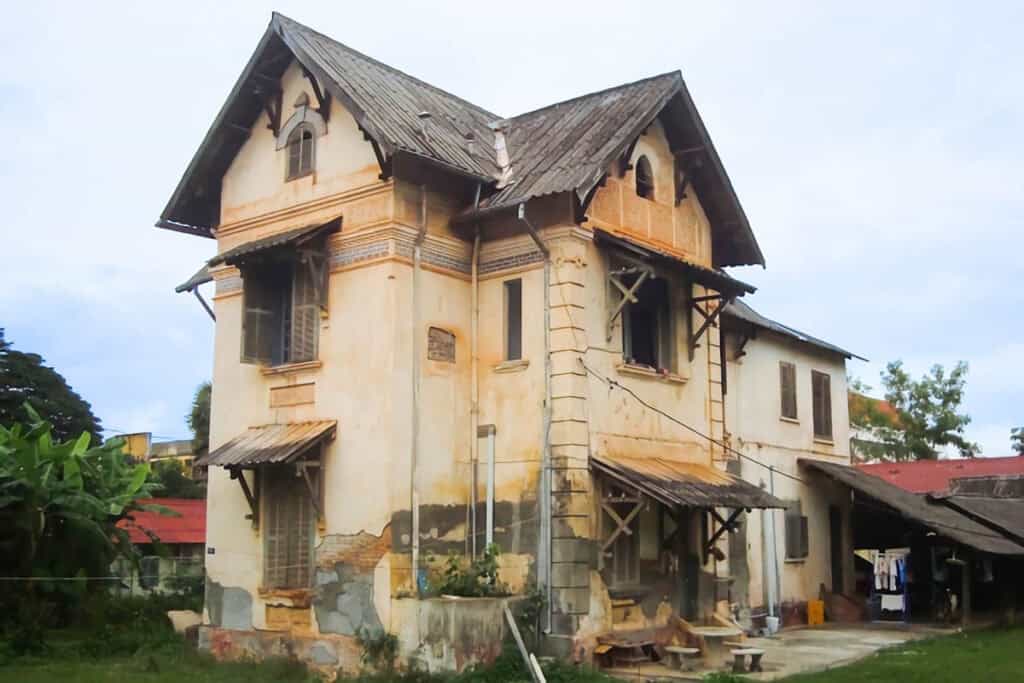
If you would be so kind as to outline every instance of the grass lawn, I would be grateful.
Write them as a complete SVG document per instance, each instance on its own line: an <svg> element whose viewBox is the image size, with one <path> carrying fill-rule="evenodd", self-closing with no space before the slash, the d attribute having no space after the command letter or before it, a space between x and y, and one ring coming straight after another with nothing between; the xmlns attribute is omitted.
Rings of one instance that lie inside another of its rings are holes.
<svg viewBox="0 0 1024 683"><path fill-rule="evenodd" d="M1024 683L1024 627L1013 630L991 630L910 643L880 652L852 665L820 673L799 675L785 679L783 683L859 683L885 681L904 683ZM48 683L53 681L85 683L306 683L313 680L301 666L284 662L226 664L214 662L209 657L173 648L163 648L154 655L81 657L73 648L56 644L49 656L17 658L0 665L0 683ZM548 679L559 682L610 681L606 677L574 670L570 667L558 667ZM509 680L506 672L492 670L449 679L449 683L471 683ZM411 679L416 683L440 683L440 678L422 676ZM741 681L745 679L722 676L719 681ZM379 677L374 682L403 680Z"/></svg>
<svg viewBox="0 0 1024 683"><path fill-rule="evenodd" d="M979 631L910 643L883 651L866 659L848 666L819 673L798 675L784 679L785 683L858 683L883 681L904 683L1024 683L1024 627L1010 630Z"/></svg>

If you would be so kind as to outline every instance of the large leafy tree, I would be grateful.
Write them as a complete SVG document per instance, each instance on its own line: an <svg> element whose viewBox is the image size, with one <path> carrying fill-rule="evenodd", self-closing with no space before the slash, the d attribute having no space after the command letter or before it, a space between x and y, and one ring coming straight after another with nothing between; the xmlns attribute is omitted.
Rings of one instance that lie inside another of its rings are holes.
<svg viewBox="0 0 1024 683"><path fill-rule="evenodd" d="M869 459L903 461L925 459L935 459L948 448L954 448L961 457L974 457L980 453L980 446L965 439L964 432L971 418L960 411L968 368L966 363L960 362L948 373L941 365L934 365L929 372L916 380L904 368L900 360L888 364L881 377L885 392L885 402L852 400L851 405L851 424L870 437L855 445Z"/></svg>
<svg viewBox="0 0 1024 683"><path fill-rule="evenodd" d="M187 423L193 434L193 450L197 456L207 452L209 445L210 407L212 388L212 384L208 381L198 385L194 395L190 411L186 418Z"/></svg>
<svg viewBox="0 0 1024 683"><path fill-rule="evenodd" d="M1011 449L1018 455L1024 455L1024 427L1018 427L1011 430Z"/></svg>
<svg viewBox="0 0 1024 683"><path fill-rule="evenodd" d="M52 425L52 436L58 440L73 440L85 431L97 445L102 439L100 422L92 412L90 404L74 391L57 371L45 365L42 357L37 354L18 351L0 337L0 425L9 427L16 423L28 423L31 419L25 407L30 406L46 421Z"/></svg>

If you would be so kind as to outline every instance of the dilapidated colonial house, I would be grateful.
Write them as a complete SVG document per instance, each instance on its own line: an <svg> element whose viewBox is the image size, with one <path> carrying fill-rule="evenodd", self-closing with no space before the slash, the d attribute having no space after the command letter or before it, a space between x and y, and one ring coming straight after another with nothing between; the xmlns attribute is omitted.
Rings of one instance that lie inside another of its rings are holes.
<svg viewBox="0 0 1024 683"><path fill-rule="evenodd" d="M501 579L516 593L536 584L548 599L543 622L553 649L586 655L613 626L663 624L675 614L699 622L730 601L730 556L744 511L785 508L788 503L757 485L730 449L726 386L738 348L723 347L721 313L727 303L755 290L722 269L765 262L717 151L678 72L670 72L505 119L366 56L276 13L159 219L159 227L217 240L217 255L179 290L191 291L212 278L216 327L211 436L204 643L220 655L292 651L322 667L357 667L357 633L387 630L399 637L401 658L435 668L461 666L500 648L501 612L483 603L434 598L429 586L447 554L478 555L491 541L500 547ZM760 400L778 406L778 387L750 384L739 410ZM800 419L811 425L810 386L799 385ZM845 410L833 406L834 442L843 442ZM845 395L838 364L831 363L832 396Z"/></svg>

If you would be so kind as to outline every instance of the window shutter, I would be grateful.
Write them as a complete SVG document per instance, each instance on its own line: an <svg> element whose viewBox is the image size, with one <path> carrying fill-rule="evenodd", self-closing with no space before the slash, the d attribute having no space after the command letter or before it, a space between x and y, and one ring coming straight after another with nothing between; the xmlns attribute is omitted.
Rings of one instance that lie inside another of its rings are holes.
<svg viewBox="0 0 1024 683"><path fill-rule="evenodd" d="M808 518L805 516L799 516L799 542L800 558L805 558L809 556Z"/></svg>
<svg viewBox="0 0 1024 683"><path fill-rule="evenodd" d="M815 436L829 439L833 437L832 424L832 411L831 402L830 375L813 370L812 379L813 419Z"/></svg>
<svg viewBox="0 0 1024 683"><path fill-rule="evenodd" d="M273 303L274 292L270 281L255 270L243 269L243 310L241 363L271 363L275 330L275 307Z"/></svg>
<svg viewBox="0 0 1024 683"><path fill-rule="evenodd" d="M322 288L317 286L310 258L307 254L295 266L292 292L292 322L290 332L290 362L302 362L314 360L317 354L317 342L320 310L319 293Z"/></svg>
<svg viewBox="0 0 1024 683"><path fill-rule="evenodd" d="M795 365L791 363L780 362L780 380L781 416L791 419L797 419L798 415L797 411Z"/></svg>
<svg viewBox="0 0 1024 683"><path fill-rule="evenodd" d="M787 509L785 513L785 555L787 559L797 558L799 549L798 547L799 531L799 514L793 514L792 509Z"/></svg>

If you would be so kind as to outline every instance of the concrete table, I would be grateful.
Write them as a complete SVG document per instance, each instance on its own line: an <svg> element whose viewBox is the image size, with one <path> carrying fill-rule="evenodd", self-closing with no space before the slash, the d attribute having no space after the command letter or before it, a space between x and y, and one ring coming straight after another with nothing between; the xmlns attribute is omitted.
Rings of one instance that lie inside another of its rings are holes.
<svg viewBox="0 0 1024 683"><path fill-rule="evenodd" d="M727 626L694 626L690 628L690 633L701 638L705 646L704 659L707 667L717 669L723 667L731 662L731 647L725 644L726 639L742 636L743 632L739 628Z"/></svg>

